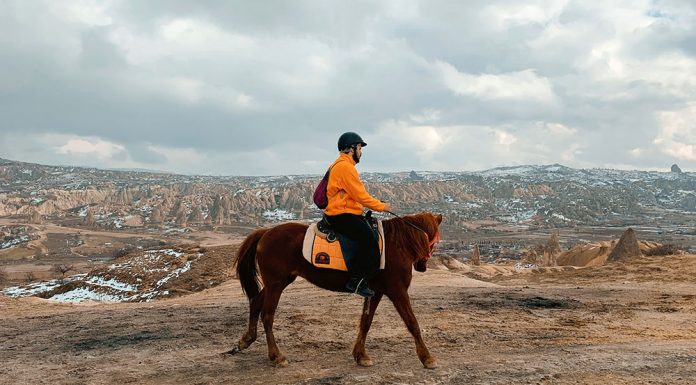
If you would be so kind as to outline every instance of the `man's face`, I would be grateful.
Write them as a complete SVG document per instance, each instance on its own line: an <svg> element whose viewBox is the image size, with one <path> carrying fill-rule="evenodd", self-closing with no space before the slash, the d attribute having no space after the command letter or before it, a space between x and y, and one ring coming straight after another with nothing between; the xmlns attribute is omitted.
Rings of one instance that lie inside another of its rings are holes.
<svg viewBox="0 0 696 385"><path fill-rule="evenodd" d="M362 148L361 144L358 144L355 148L353 152L353 159L357 165L358 162L359 163L362 153L361 148Z"/></svg>

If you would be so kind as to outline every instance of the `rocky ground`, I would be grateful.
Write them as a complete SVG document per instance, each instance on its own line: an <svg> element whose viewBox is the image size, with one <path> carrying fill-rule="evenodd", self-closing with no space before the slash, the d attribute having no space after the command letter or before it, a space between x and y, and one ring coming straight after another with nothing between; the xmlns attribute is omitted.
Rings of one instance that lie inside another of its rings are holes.
<svg viewBox="0 0 696 385"><path fill-rule="evenodd" d="M126 383L149 384L230 384L513 384L693 384L696 372L696 255L645 257L629 262L574 270L539 271L493 277L486 282L467 277L463 270L435 270L415 275L410 294L426 342L441 366L434 370L423 369L415 353L414 342L388 300L380 305L366 345L375 365L368 368L356 366L350 354L363 301L355 296L323 291L302 280L293 283L283 295L276 318L276 336L280 347L291 363L287 368L274 368L267 359L265 339L261 328L258 341L244 352L232 356L222 353L233 347L247 326L247 302L236 279L192 295L144 303L97 303L63 304L36 298L11 299L0 295L0 383L101 384Z"/></svg>

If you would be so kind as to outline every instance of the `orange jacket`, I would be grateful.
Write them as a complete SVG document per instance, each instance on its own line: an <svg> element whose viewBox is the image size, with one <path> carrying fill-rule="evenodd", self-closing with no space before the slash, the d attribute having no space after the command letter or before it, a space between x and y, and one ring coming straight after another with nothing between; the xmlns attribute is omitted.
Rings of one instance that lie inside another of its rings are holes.
<svg viewBox="0 0 696 385"><path fill-rule="evenodd" d="M384 211L386 204L371 196L366 190L359 177L354 161L350 155L342 153L334 162L330 172L327 187L328 205L324 210L325 215L335 215L347 213L359 215L362 215L363 207L378 211Z"/></svg>

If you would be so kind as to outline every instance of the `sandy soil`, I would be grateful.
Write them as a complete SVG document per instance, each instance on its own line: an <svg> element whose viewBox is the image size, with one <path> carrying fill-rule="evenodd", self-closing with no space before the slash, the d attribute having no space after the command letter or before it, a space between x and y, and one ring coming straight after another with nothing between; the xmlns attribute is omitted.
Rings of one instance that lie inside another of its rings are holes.
<svg viewBox="0 0 696 385"><path fill-rule="evenodd" d="M291 363L287 368L273 368L266 356L265 338L261 327L258 341L247 350L233 356L221 354L235 345L247 326L247 303L236 280L189 296L149 303L64 305L33 298L16 300L0 296L0 384L109 384L118 383L155 384L393 384L694 384L696 371L696 255L644 258L631 263L569 271L523 274L498 278L493 282L476 281L454 271L430 270L424 274L415 274L410 294L427 345L441 366L434 370L423 369L416 355L413 341L388 299L381 303L367 341L367 349L376 365L366 368L356 366L350 354L363 301L356 296L326 292L298 279L282 296L274 327L279 346Z"/></svg>

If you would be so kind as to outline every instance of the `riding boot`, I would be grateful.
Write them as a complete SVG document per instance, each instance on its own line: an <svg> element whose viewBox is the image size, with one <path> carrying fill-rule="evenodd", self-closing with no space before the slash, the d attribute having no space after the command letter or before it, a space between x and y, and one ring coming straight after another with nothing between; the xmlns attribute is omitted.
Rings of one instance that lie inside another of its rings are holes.
<svg viewBox="0 0 696 385"><path fill-rule="evenodd" d="M350 278L350 279L346 285L346 289L350 292L357 294L363 297L370 298L374 296L375 292L369 288L367 280L358 276L355 276Z"/></svg>

